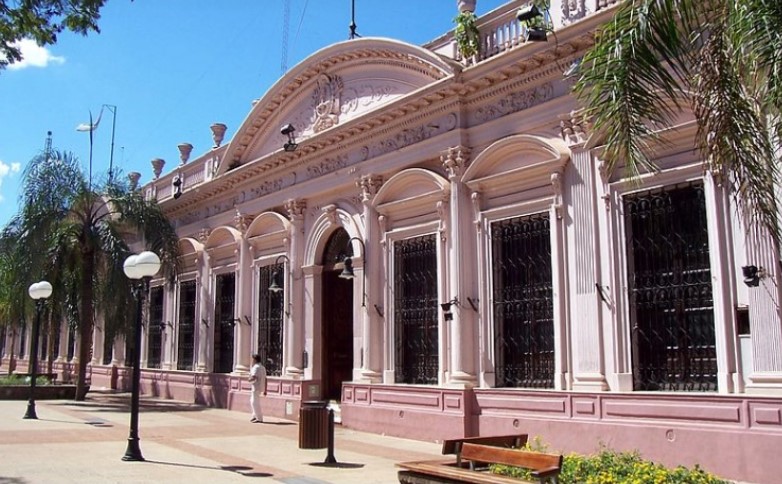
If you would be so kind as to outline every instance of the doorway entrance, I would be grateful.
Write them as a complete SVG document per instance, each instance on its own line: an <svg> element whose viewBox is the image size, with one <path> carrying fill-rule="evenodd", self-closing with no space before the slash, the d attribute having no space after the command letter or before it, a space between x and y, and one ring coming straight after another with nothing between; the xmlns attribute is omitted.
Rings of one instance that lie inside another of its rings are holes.
<svg viewBox="0 0 782 484"><path fill-rule="evenodd" d="M348 242L349 236L345 230L339 229L330 238L326 246L324 257L324 270L322 274L322 373L323 399L341 401L341 387L343 382L352 380L353 362L353 280L339 278L343 266L342 262L347 255L351 255Z"/></svg>

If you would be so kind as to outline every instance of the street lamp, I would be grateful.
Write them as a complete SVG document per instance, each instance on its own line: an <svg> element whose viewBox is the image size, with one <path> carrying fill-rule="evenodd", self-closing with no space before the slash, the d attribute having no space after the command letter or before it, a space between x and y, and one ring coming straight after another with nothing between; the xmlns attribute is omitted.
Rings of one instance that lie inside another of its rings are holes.
<svg viewBox="0 0 782 484"><path fill-rule="evenodd" d="M144 295L148 290L150 280L159 270L161 265L159 257L154 252L144 251L137 255L131 255L124 261L124 271L127 277L136 281L141 279L141 284L134 284L133 290L136 301L136 322L134 336L133 374L131 404L130 429L127 448L122 461L144 461L139 445L138 429L139 407L140 377L141 372L140 365L140 355L142 324L142 306Z"/></svg>
<svg viewBox="0 0 782 484"><path fill-rule="evenodd" d="M283 290L285 285L285 280L280 280L285 272L284 265L282 271L278 270L273 270L271 277L271 282L268 290L273 293L277 293ZM286 255L282 254L283 255L278 256L274 264L275 266L279 265L281 260L285 259L284 260L290 263L290 259Z"/></svg>
<svg viewBox="0 0 782 484"><path fill-rule="evenodd" d="M30 356L31 364L30 376L31 380L28 404L24 419L37 419L35 404L35 392L37 376L38 354L38 346L40 319L41 312L46 298L50 296L52 292L52 286L47 280L32 284L29 288L28 292L31 298L35 300L36 304L36 316L34 321L32 337L32 347Z"/></svg>

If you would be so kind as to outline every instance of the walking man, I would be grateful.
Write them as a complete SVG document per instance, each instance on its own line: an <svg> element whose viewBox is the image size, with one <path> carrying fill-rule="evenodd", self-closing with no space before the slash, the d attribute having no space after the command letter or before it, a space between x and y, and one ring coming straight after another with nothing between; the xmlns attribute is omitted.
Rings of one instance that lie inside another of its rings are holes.
<svg viewBox="0 0 782 484"><path fill-rule="evenodd" d="M252 411L251 423L262 423L263 420L261 404L261 396L266 396L266 369L261 363L261 357L258 353L252 355L253 363L248 380L252 383L251 403Z"/></svg>

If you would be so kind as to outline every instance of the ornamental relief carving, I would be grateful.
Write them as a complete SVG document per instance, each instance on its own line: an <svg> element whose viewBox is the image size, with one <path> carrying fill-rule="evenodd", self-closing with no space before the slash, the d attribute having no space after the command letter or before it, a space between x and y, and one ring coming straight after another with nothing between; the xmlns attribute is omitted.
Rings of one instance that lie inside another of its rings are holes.
<svg viewBox="0 0 782 484"><path fill-rule="evenodd" d="M330 76L327 74L321 74L316 81L316 87L313 94L314 114L314 122L312 128L316 134L338 124L341 110L341 99L344 82L340 76Z"/></svg>
<svg viewBox="0 0 782 484"><path fill-rule="evenodd" d="M554 88L553 83L549 82L528 90L524 91L510 93L493 104L479 108L473 115L474 122L483 123L499 118L506 115L530 108L537 105L552 99L554 95Z"/></svg>
<svg viewBox="0 0 782 484"><path fill-rule="evenodd" d="M341 107L341 114L345 115L350 114L368 107L374 104L388 100L397 90L391 84L385 85L363 84L364 85L352 86L345 89Z"/></svg>
<svg viewBox="0 0 782 484"><path fill-rule="evenodd" d="M362 161L388 153L425 140L454 129L457 124L457 115L454 113L450 113L432 122L412 128L403 130L393 136L366 146L361 149L361 157Z"/></svg>
<svg viewBox="0 0 782 484"><path fill-rule="evenodd" d="M327 158L320 162L311 165L307 167L307 173L309 178L315 178L338 170L349 165L349 158L347 154L331 158Z"/></svg>
<svg viewBox="0 0 782 484"><path fill-rule="evenodd" d="M586 4L585 0L563 0L561 6L563 23L567 25L586 16Z"/></svg>

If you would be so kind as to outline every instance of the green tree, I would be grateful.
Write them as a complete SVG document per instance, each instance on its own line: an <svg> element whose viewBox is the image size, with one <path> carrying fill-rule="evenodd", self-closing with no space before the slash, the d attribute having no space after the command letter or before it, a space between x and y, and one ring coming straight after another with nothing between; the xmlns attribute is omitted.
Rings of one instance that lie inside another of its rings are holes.
<svg viewBox="0 0 782 484"><path fill-rule="evenodd" d="M778 242L780 238L775 192L780 185L779 145L782 134L782 28L782 2L774 0L625 0L614 17L597 35L595 45L584 58L575 91L586 107L586 115L592 120L595 133L605 139L604 157L610 169L623 162L629 176L637 178L641 173L657 170L651 156L662 141L659 131L671 127L679 109L686 107L693 110L697 122L696 142L707 168L733 183L735 199L750 223L761 223Z"/></svg>
<svg viewBox="0 0 782 484"><path fill-rule="evenodd" d="M19 237L19 227L15 224L9 224L0 234L0 326L11 332L13 342L19 331L20 326L24 324L27 311L30 307L30 303L27 289L32 282L29 278L29 272L25 270L26 264L26 252L22 250L18 243ZM9 372L13 370L16 363L13 345L5 350L9 357Z"/></svg>
<svg viewBox="0 0 782 484"><path fill-rule="evenodd" d="M101 313L106 323L105 333L112 334L130 327L132 311L128 278L123 273L123 263L130 253L129 245L143 246L159 254L165 275L171 279L176 273L178 250L178 237L155 200L145 200L139 191L131 191L126 184L118 183L115 178L96 186L84 173L71 153L55 152L48 156L41 155L33 159L24 173L22 201L23 210L16 221L20 228L20 245L35 256L29 267L30 272L44 274L55 288L52 298L53 315L66 318L79 327L79 372L77 382L77 399L83 399L86 393L86 367L92 356L92 337L96 307Z"/></svg>
<svg viewBox="0 0 782 484"><path fill-rule="evenodd" d="M32 39L40 46L56 44L58 34L65 30L85 35L92 31L99 32L98 21L100 17L100 11L107 0L0 0L0 70L9 64L21 60L21 53L16 42L26 38Z"/></svg>

